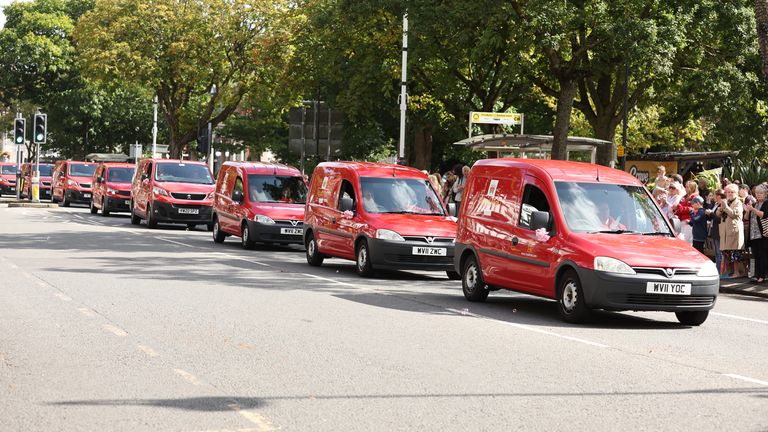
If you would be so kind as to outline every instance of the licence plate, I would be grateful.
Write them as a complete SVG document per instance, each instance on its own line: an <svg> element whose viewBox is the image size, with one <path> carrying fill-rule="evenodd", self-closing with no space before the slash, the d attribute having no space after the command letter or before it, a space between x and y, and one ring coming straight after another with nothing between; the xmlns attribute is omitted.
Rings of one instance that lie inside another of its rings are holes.
<svg viewBox="0 0 768 432"><path fill-rule="evenodd" d="M89 193L84 193L83 196L85 198L91 198L91 194Z"/></svg>
<svg viewBox="0 0 768 432"><path fill-rule="evenodd" d="M126 205L130 205L130 200L124 200L124 202Z"/></svg>
<svg viewBox="0 0 768 432"><path fill-rule="evenodd" d="M303 233L303 229L299 228L281 228L281 234L290 235L302 235Z"/></svg>
<svg viewBox="0 0 768 432"><path fill-rule="evenodd" d="M14 187L10 187L10 191L13 192L15 192L16 188Z"/></svg>
<svg viewBox="0 0 768 432"><path fill-rule="evenodd" d="M447 248L423 247L412 247L412 254L415 255L438 256L447 256Z"/></svg>
<svg viewBox="0 0 768 432"><path fill-rule="evenodd" d="M199 209L193 209L183 208L179 208L178 211L179 214L192 214L194 215L199 214Z"/></svg>
<svg viewBox="0 0 768 432"><path fill-rule="evenodd" d="M651 294L685 295L691 295L691 284L680 283L660 282L647 282L646 293Z"/></svg>

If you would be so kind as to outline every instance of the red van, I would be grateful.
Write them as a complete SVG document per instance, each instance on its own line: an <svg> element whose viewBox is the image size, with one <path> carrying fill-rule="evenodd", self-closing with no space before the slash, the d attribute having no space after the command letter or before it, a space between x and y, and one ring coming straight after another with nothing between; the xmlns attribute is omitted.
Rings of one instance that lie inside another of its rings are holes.
<svg viewBox="0 0 768 432"><path fill-rule="evenodd" d="M363 276L372 276L375 269L420 270L445 270L451 278L459 278L452 268L456 227L455 218L451 217L425 174L413 168L396 165L359 162L326 162L317 166L312 177L304 222L304 241L308 264L315 266L321 265L325 257L336 257L356 261L357 272Z"/></svg>
<svg viewBox="0 0 768 432"><path fill-rule="evenodd" d="M205 223L212 230L211 213L214 191L214 182L208 166L204 162L163 159L143 159L139 163L132 181L131 223L137 225L145 218L148 227L155 228L159 222L185 224L190 228Z"/></svg>
<svg viewBox="0 0 768 432"><path fill-rule="evenodd" d="M56 162L53 173L51 198L53 203L61 203L62 206L67 207L73 203L89 204L91 199L91 183L97 164L93 163L78 161L65 160Z"/></svg>
<svg viewBox="0 0 768 432"><path fill-rule="evenodd" d="M306 183L300 171L287 165L243 162L225 162L219 173L213 207L213 238L216 243L222 243L228 235L240 236L243 248L252 249L256 243L302 244L303 223L307 191Z"/></svg>
<svg viewBox="0 0 768 432"><path fill-rule="evenodd" d="M469 175L460 211L454 268L461 273L464 296L471 301L484 301L491 290L506 288L557 300L558 312L567 322L581 322L587 319L591 309L675 312L680 323L693 326L702 324L714 306L719 289L718 271L712 261L675 236L674 228L664 216L642 183L628 173L587 163L523 159L493 159L476 162Z"/></svg>
<svg viewBox="0 0 768 432"><path fill-rule="evenodd" d="M54 166L53 164L45 163L40 163L39 166L40 173L39 198L50 200L51 196L52 174ZM21 194L21 198L32 199L32 182L31 184L35 164L26 163L22 165L22 178L23 180Z"/></svg>
<svg viewBox="0 0 768 432"><path fill-rule="evenodd" d="M112 212L130 212L131 184L136 168L135 164L119 163L101 163L97 168L92 179L92 197L90 207L91 214L96 214L100 209L103 216L107 216Z"/></svg>
<svg viewBox="0 0 768 432"><path fill-rule="evenodd" d="M7 162L2 162L0 165L0 196L5 195L16 195L16 173L17 167L15 163Z"/></svg>

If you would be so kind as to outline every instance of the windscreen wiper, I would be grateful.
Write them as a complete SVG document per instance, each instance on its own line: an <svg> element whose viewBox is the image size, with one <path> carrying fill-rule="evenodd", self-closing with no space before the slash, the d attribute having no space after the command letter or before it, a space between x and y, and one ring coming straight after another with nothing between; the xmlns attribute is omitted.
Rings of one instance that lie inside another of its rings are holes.
<svg viewBox="0 0 768 432"><path fill-rule="evenodd" d="M597 233L618 234L636 234L639 232L630 230L616 229L618 230L603 230L599 231L591 232L591 234Z"/></svg>
<svg viewBox="0 0 768 432"><path fill-rule="evenodd" d="M671 233L659 232L647 232L642 234L642 235L647 236L672 236L672 234Z"/></svg>

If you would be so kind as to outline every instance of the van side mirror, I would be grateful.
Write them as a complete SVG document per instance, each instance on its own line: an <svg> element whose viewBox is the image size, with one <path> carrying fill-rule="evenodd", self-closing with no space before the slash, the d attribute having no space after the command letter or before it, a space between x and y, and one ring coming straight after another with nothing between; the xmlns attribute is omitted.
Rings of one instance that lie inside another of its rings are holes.
<svg viewBox="0 0 768 432"><path fill-rule="evenodd" d="M535 231L542 228L549 230L550 220L551 220L549 212L536 211L531 214L530 225L531 229Z"/></svg>
<svg viewBox="0 0 768 432"><path fill-rule="evenodd" d="M141 179L142 181L147 180L149 179L149 175L145 173L141 175Z"/></svg>
<svg viewBox="0 0 768 432"><path fill-rule="evenodd" d="M232 198L234 202L241 203L244 201L244 195L242 191L241 191L238 190L233 192Z"/></svg>
<svg viewBox="0 0 768 432"><path fill-rule="evenodd" d="M349 197L345 196L341 198L340 205L340 209L342 212L349 211L354 212L355 210L354 200Z"/></svg>
<svg viewBox="0 0 768 432"><path fill-rule="evenodd" d="M448 212L450 216L458 217L458 209L455 203L449 203L448 206Z"/></svg>
<svg viewBox="0 0 768 432"><path fill-rule="evenodd" d="M102 183L104 182L104 178L100 176L98 177L97 178L97 183Z"/></svg>

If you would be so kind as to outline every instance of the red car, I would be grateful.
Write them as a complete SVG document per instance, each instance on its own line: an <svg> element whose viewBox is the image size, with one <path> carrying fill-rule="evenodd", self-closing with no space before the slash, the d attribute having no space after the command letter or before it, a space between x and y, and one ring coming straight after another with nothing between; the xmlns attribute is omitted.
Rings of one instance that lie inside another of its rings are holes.
<svg viewBox="0 0 768 432"><path fill-rule="evenodd" d="M132 181L131 223L138 226L143 218L149 228L155 228L159 222L185 224L190 228L200 224L205 224L212 230L211 218L214 189L214 182L208 166L204 162L161 159L143 159L139 163Z"/></svg>
<svg viewBox="0 0 768 432"><path fill-rule="evenodd" d="M98 164L79 161L64 160L56 162L53 173L51 201L55 203L61 203L62 206L67 207L74 203L89 204L91 199L91 187L92 177Z"/></svg>
<svg viewBox="0 0 768 432"><path fill-rule="evenodd" d="M506 288L556 300L561 317L568 322L587 321L591 309L675 312L680 323L695 326L703 323L714 306L719 289L719 274L713 262L676 236L674 227L664 216L642 183L628 173L591 164L561 161L522 159L491 159L477 162L470 172L461 205L454 268L461 273L464 296L471 301L484 301L491 290Z"/></svg>
<svg viewBox="0 0 768 432"><path fill-rule="evenodd" d="M39 166L40 173L39 198L50 200L51 196L52 174L54 166L53 164L45 163L40 163ZM26 163L22 165L22 183L21 198L32 199L32 176L36 164Z"/></svg>
<svg viewBox="0 0 768 432"><path fill-rule="evenodd" d="M213 238L216 243L222 243L228 235L240 236L243 248L250 249L257 243L302 244L303 223L307 189L304 179L298 169L280 164L226 162L222 167L217 180L213 209Z"/></svg>
<svg viewBox="0 0 768 432"><path fill-rule="evenodd" d="M363 276L373 275L375 269L419 270L445 270L450 278L459 278L452 268L456 227L455 219L448 214L442 201L425 174L416 169L397 165L357 162L328 162L318 165L312 176L304 223L304 241L308 264L315 266L321 265L325 257L336 257L356 261L357 272Z"/></svg>
<svg viewBox="0 0 768 432"><path fill-rule="evenodd" d="M16 175L17 167L15 163L7 162L2 162L0 165L0 196L5 195L16 195Z"/></svg>
<svg viewBox="0 0 768 432"><path fill-rule="evenodd" d="M92 197L90 207L91 214L96 214L100 209L103 216L107 216L112 212L130 212L131 184L136 168L135 164L119 163L101 163L95 171L92 181Z"/></svg>

